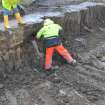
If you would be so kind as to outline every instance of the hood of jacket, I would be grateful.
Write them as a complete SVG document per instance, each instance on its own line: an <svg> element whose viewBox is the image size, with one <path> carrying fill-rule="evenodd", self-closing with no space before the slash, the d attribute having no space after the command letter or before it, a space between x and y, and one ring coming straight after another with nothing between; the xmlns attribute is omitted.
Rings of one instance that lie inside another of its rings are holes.
<svg viewBox="0 0 105 105"><path fill-rule="evenodd" d="M44 22L44 26L50 25L51 24L55 24L53 23L55 22L50 19L45 19Z"/></svg>

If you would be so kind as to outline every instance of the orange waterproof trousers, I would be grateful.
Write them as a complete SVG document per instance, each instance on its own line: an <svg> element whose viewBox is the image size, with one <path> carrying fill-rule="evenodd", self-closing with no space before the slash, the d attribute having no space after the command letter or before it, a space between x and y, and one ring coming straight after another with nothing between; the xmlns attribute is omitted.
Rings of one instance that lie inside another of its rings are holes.
<svg viewBox="0 0 105 105"><path fill-rule="evenodd" d="M52 57L55 50L65 59L66 59L67 62L70 63L74 60L73 59L70 54L64 47L63 45L57 45L59 46L55 46L47 48L46 49L45 63L45 68L46 70L51 68L52 66Z"/></svg>

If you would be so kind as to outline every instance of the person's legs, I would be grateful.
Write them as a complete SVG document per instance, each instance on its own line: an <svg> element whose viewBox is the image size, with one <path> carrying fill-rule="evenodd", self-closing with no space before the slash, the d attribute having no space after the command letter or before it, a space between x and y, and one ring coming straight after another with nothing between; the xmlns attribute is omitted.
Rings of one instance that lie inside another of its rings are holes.
<svg viewBox="0 0 105 105"><path fill-rule="evenodd" d="M4 27L6 28L10 28L9 23L8 17L9 13L9 12L7 9L3 9L4 22Z"/></svg>
<svg viewBox="0 0 105 105"><path fill-rule="evenodd" d="M18 8L15 8L13 11L13 13L15 14L16 20L19 21L17 22L21 24L25 24L25 23L20 15Z"/></svg>
<svg viewBox="0 0 105 105"><path fill-rule="evenodd" d="M51 48L46 48L46 52L45 61L45 68L46 70L51 69L52 65L51 66L52 62L52 58L54 50L54 47L49 47Z"/></svg>
<svg viewBox="0 0 105 105"><path fill-rule="evenodd" d="M69 52L65 49L63 45L58 45L60 46L56 46L55 48L58 53L65 59L66 59L68 63L72 63L73 59Z"/></svg>

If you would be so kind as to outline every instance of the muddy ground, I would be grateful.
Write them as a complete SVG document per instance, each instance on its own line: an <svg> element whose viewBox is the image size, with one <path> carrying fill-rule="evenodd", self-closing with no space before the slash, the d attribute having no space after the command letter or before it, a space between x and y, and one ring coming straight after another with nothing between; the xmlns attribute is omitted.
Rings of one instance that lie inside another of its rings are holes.
<svg viewBox="0 0 105 105"><path fill-rule="evenodd" d="M77 66L73 66L68 64L57 55L55 55L54 59L54 63L55 65L59 65L59 69L55 71L51 74L48 77L41 67L41 63L42 62L37 59L32 59L32 54L34 53L31 43L29 42L22 43L21 47L22 49L23 46L26 51L22 52L24 53L28 52L28 54L24 54L24 58L19 69L16 64L15 66L16 61L14 60L11 64L11 59L8 60L8 62L2 63L2 57L0 57L1 61L0 59L1 65L0 63L1 68L5 68L3 73L1 71L0 78L0 105L105 105L105 40L105 21L103 17L105 16L104 11L105 7L100 8L99 6L88 10L88 12L81 11L83 12L81 13L86 15L81 15L81 16L77 13L73 15L66 15L63 25L65 26L64 30L65 36L61 36L64 46L71 52L73 56L78 62ZM82 16L84 16L80 19L81 21L81 25L78 25L76 19ZM54 16L53 20L54 19L59 22L60 21L58 17L56 20ZM90 21L89 15L91 17L92 21ZM99 14L104 15L102 16L98 16ZM12 67L11 69L11 65L13 65ZM73 25L74 27L70 26ZM29 48L30 46L31 50ZM13 54L12 51L11 54ZM82 27L77 27L80 26Z"/></svg>
<svg viewBox="0 0 105 105"><path fill-rule="evenodd" d="M97 35L99 36L94 38L94 41L89 39L91 43L87 45L87 48L85 52L79 50L78 56L79 56L77 60L79 64L75 67L71 67L73 66L64 63L60 64L59 65L59 69L47 77L43 69L41 72L38 67L30 69L30 67L25 66L25 64L21 71L21 69L10 72L8 74L5 79L1 80L0 89L0 105L104 105L105 103L105 98L104 100L105 94L105 83L104 85L105 79L105 62L104 64L105 58L105 43L103 37L105 33L105 32L99 32L89 33L85 35ZM92 59L91 55L92 56L94 57ZM90 45L93 44L93 46ZM99 45L98 46L98 47L95 46Z"/></svg>

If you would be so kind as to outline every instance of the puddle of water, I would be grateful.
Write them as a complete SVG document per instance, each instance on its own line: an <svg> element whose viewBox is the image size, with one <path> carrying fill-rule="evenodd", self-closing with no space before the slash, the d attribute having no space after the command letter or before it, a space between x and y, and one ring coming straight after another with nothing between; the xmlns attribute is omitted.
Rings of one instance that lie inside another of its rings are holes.
<svg viewBox="0 0 105 105"><path fill-rule="evenodd" d="M17 20L11 20L10 22L9 20L10 27L13 28L17 28L18 26L17 22L15 21ZM4 23L2 23L4 22L0 23L0 30L5 31Z"/></svg>
<svg viewBox="0 0 105 105"><path fill-rule="evenodd" d="M40 12L38 13L30 14L23 17L23 19L26 23L27 24L39 23L43 21L43 17L47 16L50 17L57 16L55 17L60 16L63 14L59 12ZM9 20L10 27L13 28L17 28L18 26L17 22L15 21L17 20L11 20L10 22ZM0 28L3 32L5 30L4 25L2 22L0 25Z"/></svg>
<svg viewBox="0 0 105 105"><path fill-rule="evenodd" d="M36 23L40 23L43 19L41 18L44 17L40 14L30 14L28 15L27 15L23 17L24 21L28 24Z"/></svg>
<svg viewBox="0 0 105 105"><path fill-rule="evenodd" d="M81 3L77 5L73 5L65 6L65 11L69 12L73 12L83 10L89 8L87 7L92 7L98 5L105 5L103 3L99 3L91 2L84 2L82 3Z"/></svg>
<svg viewBox="0 0 105 105"><path fill-rule="evenodd" d="M23 17L23 20L27 23L25 24L39 23L43 21L43 17L53 17L54 16L58 17L61 16L59 17L64 16L64 12L61 12L55 11L53 12L39 12L27 15ZM79 11L84 9L88 9L86 8L89 7L99 5L105 5L102 3L88 2L83 2L85 3L81 3L77 5L74 5L64 6L63 9L65 12L70 12ZM11 20L13 21L8 21L10 22L10 26L14 28L17 28L18 26L17 22L15 21L17 20ZM5 29L3 23L0 23L0 28L3 32Z"/></svg>
<svg viewBox="0 0 105 105"><path fill-rule="evenodd" d="M43 21L43 17L47 16L50 17L54 16L58 17L59 16L63 16L63 13L62 12L58 12L54 11L56 12L39 12L32 14L31 14L24 16L24 20L27 21L25 22L29 24L34 23L38 23ZM89 7L99 5L103 3L86 2L85 2L77 5L72 5L64 7L63 8L70 12L71 10L71 12L76 11L80 11L82 9L87 9L87 7L91 6Z"/></svg>
<svg viewBox="0 0 105 105"><path fill-rule="evenodd" d="M41 12L39 13L30 14L25 16L24 15L24 19L26 23L38 23L43 21L43 17L48 16L48 17L57 16L55 17L60 16L63 14L59 12L49 12L43 13L45 12Z"/></svg>

